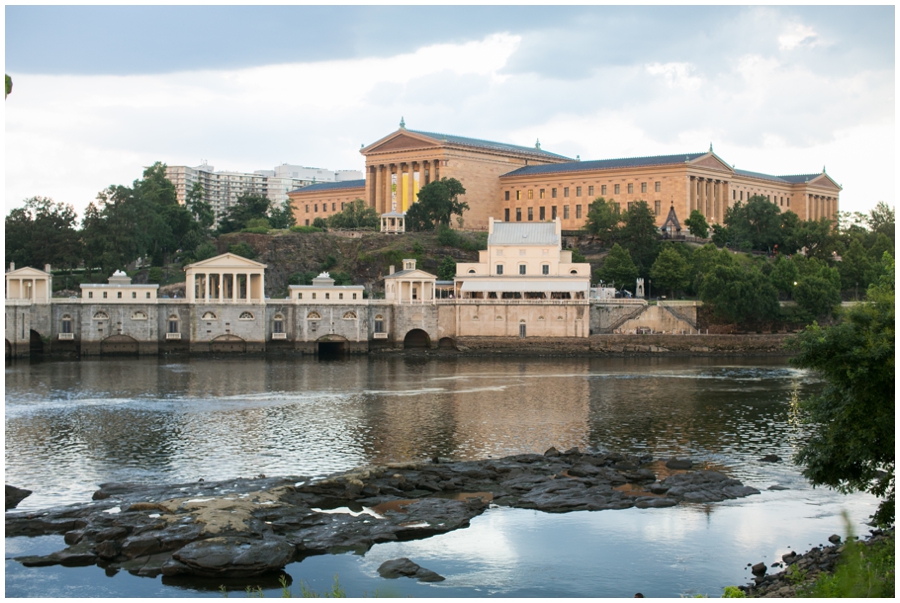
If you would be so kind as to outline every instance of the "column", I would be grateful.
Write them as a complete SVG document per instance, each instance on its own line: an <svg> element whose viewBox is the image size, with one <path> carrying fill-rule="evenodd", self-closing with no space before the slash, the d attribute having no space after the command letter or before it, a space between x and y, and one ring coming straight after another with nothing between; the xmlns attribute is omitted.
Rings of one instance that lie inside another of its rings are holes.
<svg viewBox="0 0 900 603"><path fill-rule="evenodd" d="M414 161L407 164L409 169L408 176L408 187L407 185L408 192L407 207L411 207L415 199L414 196L414 185L415 165Z"/></svg>
<svg viewBox="0 0 900 603"><path fill-rule="evenodd" d="M688 218L693 210L697 209L697 193L696 188L697 184L694 176L688 176L687 184L688 192Z"/></svg>
<svg viewBox="0 0 900 603"><path fill-rule="evenodd" d="M204 284L205 288L204 295L204 303L208 303L210 295L209 280L209 273L204 273Z"/></svg>
<svg viewBox="0 0 900 603"><path fill-rule="evenodd" d="M366 193L366 202L367 206L377 209L377 206L375 200L375 190L374 167L366 165L365 179Z"/></svg>
<svg viewBox="0 0 900 603"><path fill-rule="evenodd" d="M439 168L440 164L440 160L434 160L433 162L434 168L433 181L441 180L440 179Z"/></svg>
<svg viewBox="0 0 900 603"><path fill-rule="evenodd" d="M232 304L237 302L238 278L238 273L233 273L231 278L232 286Z"/></svg>
<svg viewBox="0 0 900 603"><path fill-rule="evenodd" d="M223 273L217 274L218 296L218 300L221 305L223 298L223 289L224 291L223 282Z"/></svg>
<svg viewBox="0 0 900 603"><path fill-rule="evenodd" d="M374 206L376 211L380 214L384 213L383 169L384 165L374 166Z"/></svg>

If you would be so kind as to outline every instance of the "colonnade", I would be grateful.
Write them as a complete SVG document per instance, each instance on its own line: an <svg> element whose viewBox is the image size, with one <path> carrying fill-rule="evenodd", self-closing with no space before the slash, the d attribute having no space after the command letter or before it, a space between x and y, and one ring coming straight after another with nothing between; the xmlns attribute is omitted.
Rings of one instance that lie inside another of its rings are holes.
<svg viewBox="0 0 900 603"><path fill-rule="evenodd" d="M249 272L241 273L230 272L212 272L192 273L187 275L186 291L189 302L222 303L264 303L263 286L263 274Z"/></svg>
<svg viewBox="0 0 900 603"><path fill-rule="evenodd" d="M806 209L807 219L812 220L817 220L823 217L830 219L835 219L837 212L837 198L829 196L808 194L806 197Z"/></svg>
<svg viewBox="0 0 900 603"><path fill-rule="evenodd" d="M692 210L699 210L709 222L722 223L725 216L725 212L728 207L728 183L723 180L706 178L695 176L689 176L689 199L688 218Z"/></svg>
<svg viewBox="0 0 900 603"><path fill-rule="evenodd" d="M366 192L368 205L375 208L378 215L392 211L404 212L403 199L407 199L407 208L415 199L415 175L419 174L419 188L433 181L440 179L441 160L437 159L368 165L366 169ZM401 190L404 175L408 175L405 190ZM392 184L396 184L396 195L393 194Z"/></svg>
<svg viewBox="0 0 900 603"><path fill-rule="evenodd" d="M395 299L399 304L408 303L422 303L429 302L433 303L435 299L435 282L432 280L408 279L410 280L398 279L396 282L397 290Z"/></svg>

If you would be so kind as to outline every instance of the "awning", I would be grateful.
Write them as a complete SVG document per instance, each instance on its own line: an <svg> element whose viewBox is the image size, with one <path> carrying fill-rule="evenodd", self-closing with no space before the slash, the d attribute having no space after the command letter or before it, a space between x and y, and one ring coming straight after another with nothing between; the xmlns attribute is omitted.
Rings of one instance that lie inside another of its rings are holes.
<svg viewBox="0 0 900 603"><path fill-rule="evenodd" d="M571 292L588 292L590 286L588 280L576 281L548 280L537 281L505 281L487 280L483 281L469 280L464 281L461 287L461 292Z"/></svg>

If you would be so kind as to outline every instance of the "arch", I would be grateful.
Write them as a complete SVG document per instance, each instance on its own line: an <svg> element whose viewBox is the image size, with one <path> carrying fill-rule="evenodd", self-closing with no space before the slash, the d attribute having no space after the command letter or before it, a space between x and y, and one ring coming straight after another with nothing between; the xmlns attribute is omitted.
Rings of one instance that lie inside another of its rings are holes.
<svg viewBox="0 0 900 603"><path fill-rule="evenodd" d="M70 334L73 333L73 317L69 314L62 314L60 321L60 333Z"/></svg>
<svg viewBox="0 0 900 603"><path fill-rule="evenodd" d="M468 274L474 274L477 272L473 269L469 269L468 272Z"/></svg>
<svg viewBox="0 0 900 603"><path fill-rule="evenodd" d="M439 339L438 346L441 349L457 349L456 343L454 339L450 337L444 337Z"/></svg>
<svg viewBox="0 0 900 603"><path fill-rule="evenodd" d="M139 342L135 339L129 336L121 334L115 334L103 339L100 343L100 355L137 355L139 352Z"/></svg>
<svg viewBox="0 0 900 603"><path fill-rule="evenodd" d="M32 329L30 333L29 349L32 356L38 354L43 354L43 340L40 334L36 331Z"/></svg>
<svg viewBox="0 0 900 603"><path fill-rule="evenodd" d="M96 311L93 316L93 320L109 320L109 316L106 312L102 311Z"/></svg>
<svg viewBox="0 0 900 603"><path fill-rule="evenodd" d="M575 269L571 269L573 270L570 270L570 274L573 275L577 275L578 273L579 272Z"/></svg>
<svg viewBox="0 0 900 603"><path fill-rule="evenodd" d="M253 314L249 311L245 311L240 314L239 319L242 320L253 320L254 318Z"/></svg>
<svg viewBox="0 0 900 603"><path fill-rule="evenodd" d="M344 312L343 319L348 320L355 320L358 318L356 313L352 311L349 311L345 313Z"/></svg>
<svg viewBox="0 0 900 603"><path fill-rule="evenodd" d="M215 320L218 318L217 317L215 313L211 311L206 311L202 316L202 320Z"/></svg>
<svg viewBox="0 0 900 603"><path fill-rule="evenodd" d="M131 319L134 320L147 320L147 314L142 311L137 311L133 312Z"/></svg>
<svg viewBox="0 0 900 603"><path fill-rule="evenodd" d="M320 337L316 342L316 352L320 358L329 358L340 357L347 353L349 340L342 336L334 334L330 334Z"/></svg>
<svg viewBox="0 0 900 603"><path fill-rule="evenodd" d="M285 322L284 315L280 312L273 315L273 325L272 332L281 334L285 332L284 328Z"/></svg>
<svg viewBox="0 0 900 603"><path fill-rule="evenodd" d="M313 311L309 312L307 316L307 320L317 320L321 319L321 315L317 312Z"/></svg>
<svg viewBox="0 0 900 603"><path fill-rule="evenodd" d="M404 339L404 349L425 348L430 348L431 342L427 332L421 329L411 329L406 335Z"/></svg>
<svg viewBox="0 0 900 603"><path fill-rule="evenodd" d="M210 343L210 352L217 353L244 353L246 350L246 342L242 338L232 334L224 334L214 338Z"/></svg>
<svg viewBox="0 0 900 603"><path fill-rule="evenodd" d="M11 342L7 339L6 340L6 358L7 360L12 358L13 356L13 350Z"/></svg>

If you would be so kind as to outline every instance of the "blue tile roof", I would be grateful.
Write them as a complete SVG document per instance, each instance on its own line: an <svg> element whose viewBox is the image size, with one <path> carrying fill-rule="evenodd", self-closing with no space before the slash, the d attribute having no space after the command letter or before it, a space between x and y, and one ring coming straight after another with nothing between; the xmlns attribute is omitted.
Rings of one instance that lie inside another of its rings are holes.
<svg viewBox="0 0 900 603"><path fill-rule="evenodd" d="M767 180L779 182L785 182L785 179L782 177L749 171L747 170L735 169L735 174L750 177Z"/></svg>
<svg viewBox="0 0 900 603"><path fill-rule="evenodd" d="M780 179L793 183L801 183L805 182L810 181L822 175L820 172L815 174L789 175L779 176Z"/></svg>
<svg viewBox="0 0 900 603"><path fill-rule="evenodd" d="M318 191L333 190L357 188L365 188L365 182L364 178L359 180L352 180L337 182L326 182L314 184L308 186L295 189L288 192L301 192Z"/></svg>
<svg viewBox="0 0 900 603"><path fill-rule="evenodd" d="M510 176L531 175L566 172L588 171L634 167L680 164L700 158L707 153L690 153L682 154L659 156L582 161L558 164L531 166L526 166L503 175L501 177Z"/></svg>
<svg viewBox="0 0 900 603"><path fill-rule="evenodd" d="M571 160L571 158L560 155L539 149L535 147L528 147L478 139L466 137L421 131L409 130L407 131L426 136L453 144L503 151L509 151L541 157L559 159Z"/></svg>

